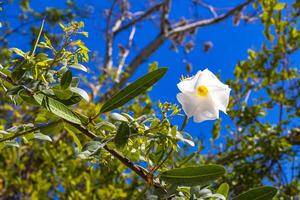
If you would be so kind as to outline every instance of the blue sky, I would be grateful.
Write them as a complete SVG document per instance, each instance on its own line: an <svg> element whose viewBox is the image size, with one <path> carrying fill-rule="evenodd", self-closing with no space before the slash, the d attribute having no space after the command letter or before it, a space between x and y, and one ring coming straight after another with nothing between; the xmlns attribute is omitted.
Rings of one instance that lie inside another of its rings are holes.
<svg viewBox="0 0 300 200"><path fill-rule="evenodd" d="M263 34L263 27L259 21L248 24L241 22L239 26L233 26L232 18L218 24L200 29L195 39L196 47L191 53L187 55L180 48L178 53L169 50L170 42L167 42L143 65L139 69L132 78L132 81L147 72L147 67L149 63L156 61L162 66L170 67L165 77L154 87L151 93L153 100L167 101L177 103L176 94L179 92L176 85L179 81L181 75L193 75L199 70L209 68L212 72L220 74L222 82L233 78L233 72L236 62L247 58L247 49L250 48L258 51L264 39ZM92 10L93 12L92 16L84 21L86 25L85 30L89 32L89 38L83 40L92 51L98 51L103 57L105 50L105 44L103 32L105 25L104 23L103 8L110 8L110 0L78 0L80 8ZM178 20L184 16L188 19L196 15L201 18L209 17L209 12L204 9L200 9L196 12L191 8L190 1L182 0L174 0L170 17L173 21ZM151 22L147 22L142 26L138 26L134 43L134 47L139 48L143 47L154 38L158 32L158 26ZM185 130L195 137L206 138L206 142L210 135L210 131L213 121L208 121L198 124L194 123L191 119ZM56 7L61 8L65 7L65 1L35 0L31 0L31 7L40 11L42 11L50 7ZM213 0L208 2L218 7L227 9L242 2L241 0ZM19 9L13 5L8 7L4 7L4 12L0 15L2 21L4 16L9 15L18 15ZM25 37L14 38L10 45L25 49L30 47L23 46L28 42ZM146 0L136 0L132 6L133 11L137 11L143 8L147 8ZM202 50L202 44L207 41L211 41L214 45L212 49L206 53ZM187 59L193 65L193 69L192 73L188 74L185 69L184 59ZM221 114L223 126L226 124L231 124L230 118L224 114ZM10 18L4 18L11 22L13 26L17 26L18 21ZM128 37L126 32L116 40L122 41ZM227 132L223 127L221 136L226 136ZM128 57L127 63L133 58L134 54ZM86 65L93 70L93 64ZM176 119L174 123L180 123L180 119Z"/></svg>

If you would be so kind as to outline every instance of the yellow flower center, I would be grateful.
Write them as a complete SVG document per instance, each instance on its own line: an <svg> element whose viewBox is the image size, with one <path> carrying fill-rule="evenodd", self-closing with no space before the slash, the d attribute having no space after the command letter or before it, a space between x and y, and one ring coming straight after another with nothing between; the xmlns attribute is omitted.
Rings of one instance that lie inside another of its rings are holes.
<svg viewBox="0 0 300 200"><path fill-rule="evenodd" d="M206 86L200 85L202 86L198 86L196 90L197 95L204 97L205 96L208 94L208 88Z"/></svg>

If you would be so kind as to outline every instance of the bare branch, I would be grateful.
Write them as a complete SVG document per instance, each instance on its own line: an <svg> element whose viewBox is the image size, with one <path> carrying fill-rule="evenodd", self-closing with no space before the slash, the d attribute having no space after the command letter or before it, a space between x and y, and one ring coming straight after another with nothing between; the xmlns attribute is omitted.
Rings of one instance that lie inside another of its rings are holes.
<svg viewBox="0 0 300 200"><path fill-rule="evenodd" d="M127 76L133 74L140 65L141 64L147 59L163 44L166 39L166 38L164 35L160 34L149 44L131 61L123 75L120 79L119 83L114 84L112 88L103 95L101 97L99 101L103 101L110 97L113 94L121 87L124 86L127 80L130 76Z"/></svg>
<svg viewBox="0 0 300 200"><path fill-rule="evenodd" d="M217 17L218 18L213 18L209 19L201 20L182 26L175 27L172 31L169 32L169 36L180 33L182 33L193 30L193 29L205 26L212 25L224 20L233 15L237 12L241 10L246 6L252 2L256 1L254 0L247 0L247 1L241 4L230 10L226 13Z"/></svg>
<svg viewBox="0 0 300 200"><path fill-rule="evenodd" d="M110 30L110 26L112 18L113 11L118 1L119 0L114 0L110 9L108 12L108 15L106 25L105 37L106 39L106 50L105 54L104 65L103 70L104 68L104 73L106 73L111 70L113 63L112 57L113 51L113 35L111 31Z"/></svg>
<svg viewBox="0 0 300 200"><path fill-rule="evenodd" d="M159 11L157 10L161 10L160 9L163 4L164 3L159 3L161 4L158 4L152 7L145 12L141 15L138 17L134 19L130 22L122 26L117 30L114 33L114 35L116 35L122 31L123 31L129 28L134 25L140 21L144 20L146 18L154 12Z"/></svg>
<svg viewBox="0 0 300 200"><path fill-rule="evenodd" d="M207 4L202 1L198 2L198 3L209 10L214 17L215 18L219 17L218 16L218 15L215 9L212 5Z"/></svg>
<svg viewBox="0 0 300 200"><path fill-rule="evenodd" d="M126 74L132 74L140 65L142 63L152 55L163 43L166 39L166 37L162 35L160 35L157 37L140 52L132 61L129 65L128 69L126 70ZM128 77L124 76L126 77L122 77L119 84L122 85L124 85L127 80Z"/></svg>
<svg viewBox="0 0 300 200"><path fill-rule="evenodd" d="M164 0L162 8L162 12L160 22L160 26L161 32L165 34L166 33L167 33L169 26L170 26L168 18L169 18L169 14L171 2L171 0Z"/></svg>
<svg viewBox="0 0 300 200"><path fill-rule="evenodd" d="M134 25L130 33L127 48L125 48L122 46L118 47L120 48L120 58L117 72L116 77L116 82L119 82L119 79L122 72L123 68L125 64L125 61L129 53L129 49L132 47L133 40L135 33L136 29Z"/></svg>
<svg viewBox="0 0 300 200"><path fill-rule="evenodd" d="M226 13L216 18L213 18L202 20L187 24L179 24L172 30L165 34L160 33L152 42L142 49L140 53L130 62L124 74L120 79L119 83L114 84L111 90L107 91L100 99L100 101L106 100L108 98L113 94L120 88L124 86L127 80L145 60L147 60L156 50L160 48L163 43L169 38L175 35L179 34L183 34L194 29L201 27L212 25L224 20L233 15L237 12L241 10L246 6L256 0L247 0L247 1L237 6L230 10ZM130 25L125 25L125 28L131 27L130 26L135 23L130 23ZM121 27L117 32L125 29ZM139 18L138 22L144 18ZM159 7L162 5L158 3Z"/></svg>

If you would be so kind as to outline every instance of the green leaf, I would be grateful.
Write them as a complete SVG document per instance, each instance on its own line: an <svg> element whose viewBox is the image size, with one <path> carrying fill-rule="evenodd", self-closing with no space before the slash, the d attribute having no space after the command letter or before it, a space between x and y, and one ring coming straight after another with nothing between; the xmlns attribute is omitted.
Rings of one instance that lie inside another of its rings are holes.
<svg viewBox="0 0 300 200"><path fill-rule="evenodd" d="M77 136L78 133L80 133L77 129L67 123L66 122L64 127L71 136L73 139L79 150L80 151L82 150L82 146L81 142Z"/></svg>
<svg viewBox="0 0 300 200"><path fill-rule="evenodd" d="M82 159L86 159L91 156L97 153L100 149L101 148L105 146L105 143L102 143L98 141L90 141L84 145L83 150L83 151L78 154L78 157Z"/></svg>
<svg viewBox="0 0 300 200"><path fill-rule="evenodd" d="M41 105L54 114L66 120L76 124L81 124L80 118L66 106L60 102L45 95L41 93L38 93L33 96L36 101Z"/></svg>
<svg viewBox="0 0 300 200"><path fill-rule="evenodd" d="M229 189L229 185L226 183L222 183L224 184L221 184L217 190L216 194L217 193L223 195L227 200Z"/></svg>
<svg viewBox="0 0 300 200"><path fill-rule="evenodd" d="M117 148L123 148L128 142L129 137L131 133L131 132L130 128L128 124L124 122L122 122L119 127L117 131L117 133L114 139L115 144Z"/></svg>
<svg viewBox="0 0 300 200"><path fill-rule="evenodd" d="M181 133L176 130L176 138L183 142L188 144L193 147L195 146L195 144L193 140L192 139L192 138L187 139L185 138L184 137Z"/></svg>
<svg viewBox="0 0 300 200"><path fill-rule="evenodd" d="M70 106L68 105L73 105L79 103L82 99L82 97L81 96L77 94L72 94L74 95L70 98L66 100L59 99L59 101L65 105Z"/></svg>
<svg viewBox="0 0 300 200"><path fill-rule="evenodd" d="M30 104L37 105L39 105L32 96L28 95L26 91L24 90L19 93L19 94L22 99L26 102Z"/></svg>
<svg viewBox="0 0 300 200"><path fill-rule="evenodd" d="M71 68L77 69L82 71L87 72L88 70L86 67L81 64L77 63L75 63L69 66Z"/></svg>
<svg viewBox="0 0 300 200"><path fill-rule="evenodd" d="M24 87L20 85L18 86L14 86L8 89L6 92L7 95L15 95L19 93L23 90L24 90Z"/></svg>
<svg viewBox="0 0 300 200"><path fill-rule="evenodd" d="M286 7L286 3L277 3L274 7L273 9L277 11L281 11L282 10Z"/></svg>
<svg viewBox="0 0 300 200"><path fill-rule="evenodd" d="M24 58L25 58L26 54L26 53L21 50L17 48L10 48L10 50L14 52L16 54Z"/></svg>
<svg viewBox="0 0 300 200"><path fill-rule="evenodd" d="M103 121L95 125L95 128L98 130L104 130L109 131L111 132L116 130L117 129L115 125L107 121Z"/></svg>
<svg viewBox="0 0 300 200"><path fill-rule="evenodd" d="M66 89L69 87L72 81L72 73L69 69L68 71L66 71L63 75L61 79L60 86L61 84L61 89L65 90Z"/></svg>
<svg viewBox="0 0 300 200"><path fill-rule="evenodd" d="M70 90L75 93L79 95L87 102L91 101L90 100L90 98L87 92L84 90L80 88L76 87L71 87Z"/></svg>
<svg viewBox="0 0 300 200"><path fill-rule="evenodd" d="M12 80L16 82L20 80L24 75L26 71L26 70L21 68L17 68L15 69L14 69L11 75L12 75L11 78L14 79Z"/></svg>
<svg viewBox="0 0 300 200"><path fill-rule="evenodd" d="M43 140L47 141L52 142L52 140L50 136L49 136L38 132L34 134L34 138L36 139Z"/></svg>
<svg viewBox="0 0 300 200"><path fill-rule="evenodd" d="M128 119L122 115L118 113L111 113L110 116L111 119L117 121L128 122Z"/></svg>
<svg viewBox="0 0 300 200"><path fill-rule="evenodd" d="M9 135L10 133L4 130L0 130L0 134Z"/></svg>
<svg viewBox="0 0 300 200"><path fill-rule="evenodd" d="M173 184L189 186L198 185L203 185L207 184L225 174L225 170L223 166L217 165L199 165L201 166L193 167L181 168L173 169L166 171L161 174L161 179L169 183Z"/></svg>
<svg viewBox="0 0 300 200"><path fill-rule="evenodd" d="M10 147L15 147L19 148L20 146L18 142L14 141L7 141L3 144L5 144L5 146Z"/></svg>
<svg viewBox="0 0 300 200"><path fill-rule="evenodd" d="M69 90L63 90L57 87L53 87L52 90L55 96L56 98L57 96L57 100L66 100L70 99L73 95L73 92Z"/></svg>
<svg viewBox="0 0 300 200"><path fill-rule="evenodd" d="M63 123L60 119L59 121L53 122L43 126L39 128L40 133L48 135L49 134L53 134L57 133L61 131L63 127ZM48 120L52 120L51 117L53 116L49 116L49 115L53 115L50 113L48 113L48 119Z"/></svg>
<svg viewBox="0 0 300 200"><path fill-rule="evenodd" d="M261 187L260 187L252 189L246 192L241 194L234 198L232 199L235 200L272 200L273 198L277 193L277 189L273 187L265 186Z"/></svg>
<svg viewBox="0 0 300 200"><path fill-rule="evenodd" d="M110 111L119 107L125 104L140 94L144 92L150 87L163 77L167 70L167 68L160 68L143 76L122 90L106 102L102 107L100 111L100 113L104 113Z"/></svg>

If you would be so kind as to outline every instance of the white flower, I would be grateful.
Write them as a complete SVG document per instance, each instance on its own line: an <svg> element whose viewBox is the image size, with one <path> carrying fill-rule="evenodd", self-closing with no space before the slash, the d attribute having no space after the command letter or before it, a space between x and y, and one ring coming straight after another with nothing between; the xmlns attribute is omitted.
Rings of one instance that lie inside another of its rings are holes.
<svg viewBox="0 0 300 200"><path fill-rule="evenodd" d="M179 83L177 85L179 89L182 93L177 93L177 98L182 106L184 111L189 118L193 116L194 122L201 122L207 120L213 120L219 118L219 109L225 113L229 102L229 97L230 89L228 85L222 83L212 72L207 69L203 71L198 71L196 75L192 77L184 79Z"/></svg>

